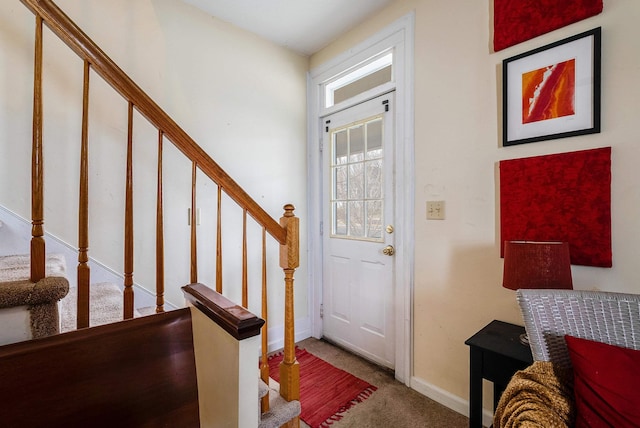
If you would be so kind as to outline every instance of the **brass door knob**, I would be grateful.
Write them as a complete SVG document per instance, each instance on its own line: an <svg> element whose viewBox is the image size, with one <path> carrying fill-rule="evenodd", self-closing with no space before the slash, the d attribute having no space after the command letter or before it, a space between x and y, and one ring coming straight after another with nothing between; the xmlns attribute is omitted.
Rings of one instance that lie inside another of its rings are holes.
<svg viewBox="0 0 640 428"><path fill-rule="evenodd" d="M394 247L391 245L389 245L384 248L383 249L382 251L384 255L390 256L394 255L395 251Z"/></svg>

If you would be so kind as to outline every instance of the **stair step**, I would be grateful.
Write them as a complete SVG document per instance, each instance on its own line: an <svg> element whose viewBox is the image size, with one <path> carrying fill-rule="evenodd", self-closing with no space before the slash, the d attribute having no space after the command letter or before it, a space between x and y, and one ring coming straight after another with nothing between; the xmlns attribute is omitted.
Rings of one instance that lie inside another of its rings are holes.
<svg viewBox="0 0 640 428"><path fill-rule="evenodd" d="M261 420L258 426L260 428L275 428L280 427L294 418L300 416L301 408L300 402L296 400L288 402L281 397L278 392L272 392L269 399L270 405L270 410L262 414Z"/></svg>
<svg viewBox="0 0 640 428"><path fill-rule="evenodd" d="M267 384L263 381L260 378L259 383L259 397L257 398L261 399L269 393L269 388Z"/></svg>
<svg viewBox="0 0 640 428"><path fill-rule="evenodd" d="M270 378L270 385L266 385L262 380L259 380L259 397L261 398L269 392L269 411L262 414L258 428L275 428L280 427L294 418L299 416L301 412L301 407L300 402L296 400L288 402L279 395L279 384Z"/></svg>
<svg viewBox="0 0 640 428"><path fill-rule="evenodd" d="M122 321L124 308L123 297L123 293L116 284L106 282L100 283L92 284L90 288L90 327ZM61 332L66 332L76 329L77 321L77 288L74 287L69 289L69 293L65 298L60 301ZM141 315L135 311L134 316Z"/></svg>
<svg viewBox="0 0 640 428"><path fill-rule="evenodd" d="M30 278L30 257L27 253L26 255L12 255L0 256L0 282L16 281L21 280L26 280ZM60 254L47 254L45 270L47 277L66 277L66 261L64 255Z"/></svg>
<svg viewBox="0 0 640 428"><path fill-rule="evenodd" d="M49 254L46 259L45 269L46 277L34 284L30 280L30 255L12 255L0 256L0 324L4 327L11 326L9 330L0 330L0 344L6 344L36 338L50 336L59 332L59 314L57 302L67 294L69 288L69 284L65 274L66 270L65 256L58 254Z"/></svg>
<svg viewBox="0 0 640 428"><path fill-rule="evenodd" d="M145 306L147 307L137 308L138 315L135 316L145 316L152 315L156 313L156 306Z"/></svg>

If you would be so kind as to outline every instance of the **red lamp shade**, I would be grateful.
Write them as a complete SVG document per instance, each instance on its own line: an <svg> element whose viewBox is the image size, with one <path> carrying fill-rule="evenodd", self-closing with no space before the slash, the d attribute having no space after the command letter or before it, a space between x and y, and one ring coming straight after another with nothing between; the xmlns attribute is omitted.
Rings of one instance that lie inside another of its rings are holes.
<svg viewBox="0 0 640 428"><path fill-rule="evenodd" d="M565 242L504 241L504 258L503 287L514 290L521 289L573 289L572 282L569 245Z"/></svg>

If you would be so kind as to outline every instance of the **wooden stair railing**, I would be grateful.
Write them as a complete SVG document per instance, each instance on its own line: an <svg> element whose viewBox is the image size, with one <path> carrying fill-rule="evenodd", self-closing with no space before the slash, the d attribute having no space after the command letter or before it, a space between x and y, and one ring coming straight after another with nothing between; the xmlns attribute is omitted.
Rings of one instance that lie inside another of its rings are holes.
<svg viewBox="0 0 640 428"><path fill-rule="evenodd" d="M88 141L89 76L91 69L124 98L128 103L128 123L125 200L124 277L124 319L132 318L134 305L133 284L134 253L133 230L133 113L134 109L158 130L158 159L156 237L156 312L164 312L164 237L162 156L164 140L168 140L192 162L191 229L191 250L190 281L195 284L198 279L196 217L197 202L196 193L196 178L199 171L217 185L216 290L219 294L223 292L222 259L222 195L224 191L243 211L242 256L242 299L244 307L248 305L247 266L247 216L251 217L263 230L262 256L262 316L267 322L266 245L266 234L270 235L280 244L280 266L284 272L285 299L284 358L280 368L281 394L288 401L299 398L299 371L294 350L294 300L293 281L295 269L299 266L299 220L294 214L294 205L286 205L283 217L277 222L259 205L174 121L130 78L51 0L19 0L36 15L32 160L32 213L31 280L35 282L44 277L45 255L43 204L43 141L42 128L43 118L42 79L43 23L84 61L81 157L79 200L78 285L78 328L89 327L89 294L90 272L88 264L89 237L88 232L88 202L89 198ZM263 339L261 373L268 378L266 327L265 322ZM298 422L294 421L291 426L297 426Z"/></svg>

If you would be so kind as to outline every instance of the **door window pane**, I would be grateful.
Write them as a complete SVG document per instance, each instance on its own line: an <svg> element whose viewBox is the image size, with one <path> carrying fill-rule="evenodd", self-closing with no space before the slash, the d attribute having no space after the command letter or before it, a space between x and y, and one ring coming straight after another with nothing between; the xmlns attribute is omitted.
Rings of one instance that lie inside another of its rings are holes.
<svg viewBox="0 0 640 428"><path fill-rule="evenodd" d="M366 168L366 176L365 174L366 182L366 199L381 199L383 195L382 168L382 159L371 161L365 162Z"/></svg>
<svg viewBox="0 0 640 428"><path fill-rule="evenodd" d="M347 166L338 166L334 168L334 200L347 200Z"/></svg>
<svg viewBox="0 0 640 428"><path fill-rule="evenodd" d="M371 159L378 158L382 156L382 119L372 121L367 124L367 159Z"/></svg>
<svg viewBox="0 0 640 428"><path fill-rule="evenodd" d="M346 202L334 202L332 208L332 212L334 221L333 235L340 235L347 236L347 217Z"/></svg>
<svg viewBox="0 0 640 428"><path fill-rule="evenodd" d="M334 237L383 241L382 231L384 206L383 161L383 123L381 115L332 131L331 178L331 230Z"/></svg>
<svg viewBox="0 0 640 428"><path fill-rule="evenodd" d="M348 204L349 233L350 236L357 237L364 237L364 207L362 201L349 201Z"/></svg>
<svg viewBox="0 0 640 428"><path fill-rule="evenodd" d="M367 236L373 238L382 238L382 221L381 223L382 215L382 200L376 200L372 201L366 201L367 212L366 216L367 220Z"/></svg>
<svg viewBox="0 0 640 428"><path fill-rule="evenodd" d="M362 161L357 163L353 163L349 165L349 174L348 178L349 184L349 200L359 200L363 199L364 191L364 182L363 165Z"/></svg>
<svg viewBox="0 0 640 428"><path fill-rule="evenodd" d="M347 163L348 147L348 137L347 130L343 130L339 132L336 132L333 136L333 151L334 155L333 160L333 165L338 165Z"/></svg>
<svg viewBox="0 0 640 428"><path fill-rule="evenodd" d="M349 144L350 148L349 155L350 153L349 160L351 162L356 162L364 160L365 139L364 126L360 125L359 126L355 126L349 129Z"/></svg>

